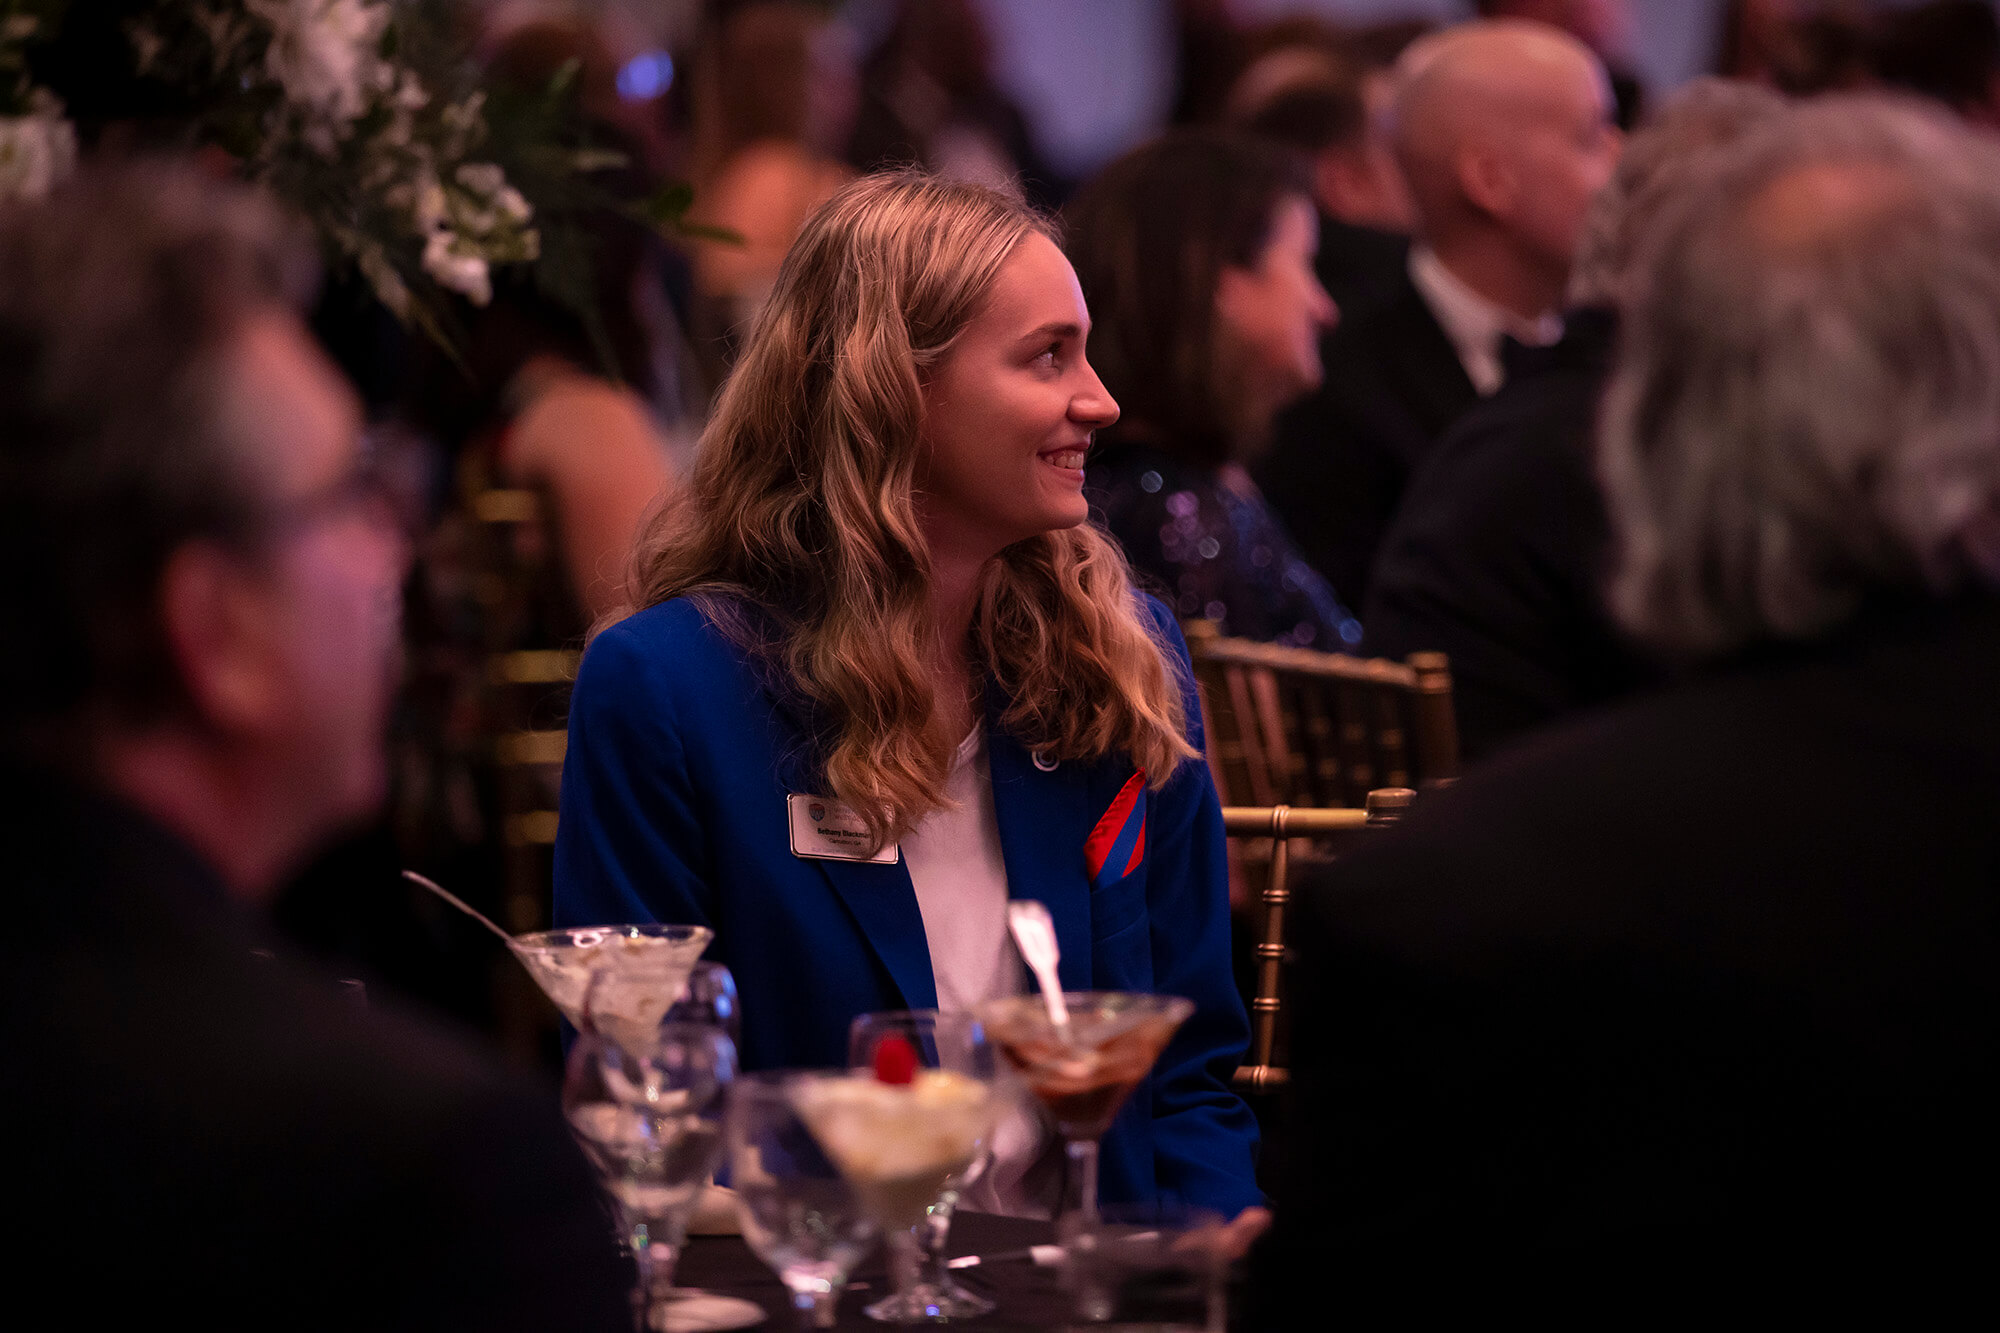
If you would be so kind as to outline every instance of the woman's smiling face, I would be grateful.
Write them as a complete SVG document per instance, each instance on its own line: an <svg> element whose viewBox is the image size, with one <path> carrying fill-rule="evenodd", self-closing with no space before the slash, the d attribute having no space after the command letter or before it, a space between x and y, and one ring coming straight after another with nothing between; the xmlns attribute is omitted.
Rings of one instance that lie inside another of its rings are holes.
<svg viewBox="0 0 2000 1333"><path fill-rule="evenodd" d="M1023 539L1085 522L1089 511L1083 496L1083 465L1093 432L1115 423L1119 409L1084 357L1090 319L1073 270L1059 248L1036 232L1020 242L1002 266L983 305L928 377L924 389L923 452L916 483L919 512L933 550L983 558Z"/></svg>

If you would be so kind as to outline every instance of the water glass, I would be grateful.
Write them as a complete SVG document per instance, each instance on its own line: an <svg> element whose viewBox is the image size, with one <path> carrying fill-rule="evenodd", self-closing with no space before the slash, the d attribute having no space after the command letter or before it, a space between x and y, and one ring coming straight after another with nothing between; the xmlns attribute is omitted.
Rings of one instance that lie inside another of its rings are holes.
<svg viewBox="0 0 2000 1333"><path fill-rule="evenodd" d="M1225 1333L1225 1283L1230 1257L1229 1235L1219 1214L1180 1204L1162 1202L1142 1205L1104 1205L1094 1213L1071 1213L1057 1223L1062 1252L1062 1281L1073 1302L1075 1326L1099 1331L1144 1330L1148 1333Z"/></svg>
<svg viewBox="0 0 2000 1333"><path fill-rule="evenodd" d="M584 1031L570 1052L563 1092L563 1112L610 1197L640 1273L633 1299L641 1326L671 1329L681 1326L673 1316L673 1272L695 1204L722 1154L724 1093L735 1074L735 1048L727 1034L709 1025L663 1023L640 1040L625 1032L618 1041L600 1032Z"/></svg>
<svg viewBox="0 0 2000 1333"><path fill-rule="evenodd" d="M780 1277L790 1293L803 1327L833 1328L838 1299L853 1268L874 1247L876 1227L837 1168L825 1156L798 1114L787 1090L788 1072L745 1075L734 1084L726 1122L727 1158L746 1243Z"/></svg>

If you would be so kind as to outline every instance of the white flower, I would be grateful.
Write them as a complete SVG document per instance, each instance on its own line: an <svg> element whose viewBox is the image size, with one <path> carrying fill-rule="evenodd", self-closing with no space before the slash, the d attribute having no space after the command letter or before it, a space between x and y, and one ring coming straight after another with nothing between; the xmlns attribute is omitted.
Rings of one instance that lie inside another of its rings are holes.
<svg viewBox="0 0 2000 1333"><path fill-rule="evenodd" d="M478 306L484 306L490 302L492 292L489 268L485 259L473 254L461 253L457 248L460 239L450 229L440 229L431 233L425 247L422 263L424 270L442 286L461 293Z"/></svg>
<svg viewBox="0 0 2000 1333"><path fill-rule="evenodd" d="M493 198L494 206L506 221L518 227L526 224L532 217L532 208L521 193L511 186L504 186Z"/></svg>
<svg viewBox="0 0 2000 1333"><path fill-rule="evenodd" d="M454 174L456 182L485 206L475 211L468 211L461 220L461 227L482 235L495 231L504 224L516 228L524 225L532 218L532 208L521 193L507 183L502 167L488 163L467 163L459 166Z"/></svg>
<svg viewBox="0 0 2000 1333"><path fill-rule="evenodd" d="M414 71L404 69L398 74L393 99L397 108L407 113L421 110L428 105L431 97Z"/></svg>
<svg viewBox="0 0 2000 1333"><path fill-rule="evenodd" d="M44 90L36 90L31 114L19 117L0 117L0 199L36 200L42 198L75 167L77 149L74 127L60 115L60 103Z"/></svg>
<svg viewBox="0 0 2000 1333"><path fill-rule="evenodd" d="M506 186L504 173L499 166L489 163L464 163L456 169L455 178L460 185L484 198L490 198Z"/></svg>
<svg viewBox="0 0 2000 1333"><path fill-rule="evenodd" d="M427 173L417 181L412 212L418 233L428 235L446 226L448 202L444 189L434 176Z"/></svg>
<svg viewBox="0 0 2000 1333"><path fill-rule="evenodd" d="M281 87L288 102L304 114L304 138L318 151L331 156L339 139L345 138L353 122L368 111L376 98L393 89L396 71L379 57L380 42L391 16L387 5L366 0L246 0L246 7L269 25L272 35L265 59L266 71Z"/></svg>

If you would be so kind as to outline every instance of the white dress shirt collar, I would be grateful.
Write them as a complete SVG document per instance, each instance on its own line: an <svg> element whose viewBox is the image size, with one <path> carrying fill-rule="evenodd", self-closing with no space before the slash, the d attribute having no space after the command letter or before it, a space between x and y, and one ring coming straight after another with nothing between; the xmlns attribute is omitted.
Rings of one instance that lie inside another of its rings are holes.
<svg viewBox="0 0 2000 1333"><path fill-rule="evenodd" d="M1552 346L1563 334L1563 319L1552 313L1530 321L1487 299L1453 274L1430 247L1420 243L1411 247L1408 263L1409 276L1453 346L1472 384L1483 397L1494 393L1506 379L1500 353L1502 338L1509 335L1527 346Z"/></svg>

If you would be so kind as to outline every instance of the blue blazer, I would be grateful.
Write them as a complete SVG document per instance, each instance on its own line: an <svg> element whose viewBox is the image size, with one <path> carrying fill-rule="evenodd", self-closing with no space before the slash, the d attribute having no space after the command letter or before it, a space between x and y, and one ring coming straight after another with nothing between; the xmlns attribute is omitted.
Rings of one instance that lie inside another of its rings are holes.
<svg viewBox="0 0 2000 1333"><path fill-rule="evenodd" d="M800 858L790 851L787 794L821 794L805 722L761 671L692 604L678 599L641 611L599 635L585 654L573 696L555 858L555 915L558 926L658 921L709 925L717 935L707 954L730 967L741 989L744 1068L842 1066L850 1021L861 1012L935 1007L936 992L920 909L905 865ZM1010 894L1047 904L1059 938L1063 987L1168 993L1193 999L1197 1008L1102 1143L1099 1190L1107 1203L1178 1199L1232 1214L1263 1199L1254 1181L1255 1122L1228 1082L1247 1044L1247 1020L1230 969L1225 837L1207 764L1187 761L1164 787L1140 796L1143 837L1130 817L1091 837L1116 802L1132 805L1129 759L1044 766L988 719L995 808ZM1147 604L1192 681L1178 627L1161 604ZM1198 703L1187 684L1191 740L1201 743Z"/></svg>

